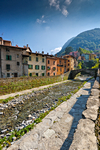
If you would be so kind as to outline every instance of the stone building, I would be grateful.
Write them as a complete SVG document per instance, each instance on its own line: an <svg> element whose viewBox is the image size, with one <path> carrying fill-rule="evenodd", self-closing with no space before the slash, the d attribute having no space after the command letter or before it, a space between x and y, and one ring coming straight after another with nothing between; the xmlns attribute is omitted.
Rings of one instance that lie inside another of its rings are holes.
<svg viewBox="0 0 100 150"><path fill-rule="evenodd" d="M31 53L30 57L29 55L28 64L28 75L31 76L35 75L38 76L46 76L46 54L44 54L43 50L42 53L37 52L35 53Z"/></svg>
<svg viewBox="0 0 100 150"><path fill-rule="evenodd" d="M63 57L67 59L67 65L66 63L67 71L74 70L75 61L74 60L74 56L70 55L64 55Z"/></svg>
<svg viewBox="0 0 100 150"><path fill-rule="evenodd" d="M65 73L66 71L67 73L67 59L62 57L56 57L57 59L57 75L60 75Z"/></svg>
<svg viewBox="0 0 100 150"><path fill-rule="evenodd" d="M47 71L46 72L47 76L56 76L57 74L57 58L52 55L48 55L46 58L46 67Z"/></svg>
<svg viewBox="0 0 100 150"><path fill-rule="evenodd" d="M30 53L31 55L31 51L29 47L28 48L28 44L27 47L18 47L18 45L14 46L12 46L11 41L1 39L3 38L1 36L0 38L0 76L1 78L14 77L19 77L25 75L27 76L28 74L28 58Z"/></svg>

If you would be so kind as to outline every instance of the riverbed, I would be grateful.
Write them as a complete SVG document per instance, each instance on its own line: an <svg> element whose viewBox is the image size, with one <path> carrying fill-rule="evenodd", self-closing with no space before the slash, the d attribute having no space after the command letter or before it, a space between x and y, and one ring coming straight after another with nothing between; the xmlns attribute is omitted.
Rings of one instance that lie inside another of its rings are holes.
<svg viewBox="0 0 100 150"><path fill-rule="evenodd" d="M3 110L1 115L0 116L0 134L3 134L12 131L13 129L17 129L18 130L23 128L29 124L33 123L35 119L39 117L40 113L43 113L47 111L52 107L56 106L59 97L60 99L62 96L66 96L69 95L69 94L80 86L82 85L83 81L81 80L72 80L74 81L69 81L65 83L58 85L53 86L43 90L37 91L31 93L26 95L22 95L21 98L23 101L11 107L11 106Z"/></svg>

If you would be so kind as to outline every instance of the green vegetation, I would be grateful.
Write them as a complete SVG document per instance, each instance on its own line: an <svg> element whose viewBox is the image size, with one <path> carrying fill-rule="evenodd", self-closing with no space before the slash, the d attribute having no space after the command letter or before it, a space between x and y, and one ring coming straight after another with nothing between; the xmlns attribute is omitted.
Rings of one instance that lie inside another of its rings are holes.
<svg viewBox="0 0 100 150"><path fill-rule="evenodd" d="M78 52L80 52L80 54L93 53L93 51L91 49L90 51L82 48L80 47L79 46Z"/></svg>
<svg viewBox="0 0 100 150"><path fill-rule="evenodd" d="M66 47L65 50L65 54L68 54L73 51L73 48L71 47Z"/></svg>
<svg viewBox="0 0 100 150"><path fill-rule="evenodd" d="M95 61L95 64L92 68L92 69L99 68L99 60L98 57Z"/></svg>
<svg viewBox="0 0 100 150"><path fill-rule="evenodd" d="M44 113L41 113L39 117L40 118L38 118L34 121L35 122L22 129L17 131L18 130L13 130L15 131L11 132L11 134L8 138L6 137L0 139L0 150L2 150L2 148L6 146L8 147L12 144L10 143L14 141L13 140L14 136L16 141L17 140L21 138L21 137L32 129L34 128L35 124L36 124L40 123L45 116L49 114L49 112L53 110L63 102L69 99L71 99L69 98L73 95L71 94L69 94L69 95L61 97L60 99L59 97L57 104L54 106L49 110ZM86 81L84 82L83 83L81 87L79 86L78 88L71 92L72 93L76 94L75 93L86 83ZM55 124L55 121L54 122Z"/></svg>
<svg viewBox="0 0 100 150"><path fill-rule="evenodd" d="M88 48L90 50L94 50L92 51L97 50L99 49L100 51L100 41L99 43L100 39L100 28L96 28L96 29L89 30L81 33L78 35L72 40L68 46L70 46L75 50L76 50L80 47L84 48L84 49Z"/></svg>
<svg viewBox="0 0 100 150"><path fill-rule="evenodd" d="M87 62L82 60L83 61L78 61L78 64L77 69L92 69L100 67L99 66L99 59L97 58L92 60L91 60Z"/></svg>
<svg viewBox="0 0 100 150"><path fill-rule="evenodd" d="M47 85L62 81L63 80L67 80L68 78L69 77L65 76L63 78L60 76L55 76L51 77L22 77L18 78L4 79L0 79L0 95L3 95L13 93L24 90L29 89L36 87L43 86L43 85Z"/></svg>
<svg viewBox="0 0 100 150"><path fill-rule="evenodd" d="M10 97L6 99L0 99L0 103L6 103L11 100L15 98L14 97Z"/></svg>
<svg viewBox="0 0 100 150"><path fill-rule="evenodd" d="M83 48L84 49L88 49L91 53L92 51L96 52L99 52L100 54L100 41L99 43L100 39L100 28L96 28L96 29L89 30L81 33L71 40L71 42L67 43L69 44L65 46L67 47L62 48L62 50L56 54L59 56L59 57L63 55L65 55L65 49L68 47L72 47L73 50L71 51L75 51L79 49L79 47Z"/></svg>

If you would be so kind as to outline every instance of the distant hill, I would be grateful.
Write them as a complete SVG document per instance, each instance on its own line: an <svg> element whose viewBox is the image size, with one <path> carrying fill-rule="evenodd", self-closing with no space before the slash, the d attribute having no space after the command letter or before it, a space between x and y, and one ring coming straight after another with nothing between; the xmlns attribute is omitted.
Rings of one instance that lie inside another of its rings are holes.
<svg viewBox="0 0 100 150"><path fill-rule="evenodd" d="M79 47L89 50L94 50L92 51L96 50L100 50L100 28L97 28L83 32L78 35L73 39L72 39L68 45L65 47L64 45L64 49L63 49L59 52L60 56L65 54L64 53L66 47L70 47L70 45L73 49L73 51L77 51L75 50L79 49Z"/></svg>
<svg viewBox="0 0 100 150"><path fill-rule="evenodd" d="M69 45L69 43L76 37L73 37L67 41L63 46L61 50L61 52L60 50L57 54L58 57L62 55L64 55L65 48Z"/></svg>

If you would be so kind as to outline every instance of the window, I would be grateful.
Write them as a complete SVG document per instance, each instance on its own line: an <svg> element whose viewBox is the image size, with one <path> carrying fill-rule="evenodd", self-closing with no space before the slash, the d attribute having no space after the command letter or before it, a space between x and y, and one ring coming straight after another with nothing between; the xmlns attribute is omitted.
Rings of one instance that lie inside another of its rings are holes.
<svg viewBox="0 0 100 150"><path fill-rule="evenodd" d="M38 56L38 54L35 55Z"/></svg>
<svg viewBox="0 0 100 150"><path fill-rule="evenodd" d="M32 73L30 73L29 76L32 76Z"/></svg>
<svg viewBox="0 0 100 150"><path fill-rule="evenodd" d="M36 57L36 62L38 62L38 57Z"/></svg>
<svg viewBox="0 0 100 150"><path fill-rule="evenodd" d="M41 70L45 70L45 66L41 66Z"/></svg>
<svg viewBox="0 0 100 150"><path fill-rule="evenodd" d="M38 73L36 73L36 76L38 76Z"/></svg>
<svg viewBox="0 0 100 150"><path fill-rule="evenodd" d="M7 47L6 50L6 52L9 52L10 51Z"/></svg>
<svg viewBox="0 0 100 150"><path fill-rule="evenodd" d="M52 74L55 76L55 73Z"/></svg>
<svg viewBox="0 0 100 150"><path fill-rule="evenodd" d="M50 67L48 65L47 70L50 70Z"/></svg>
<svg viewBox="0 0 100 150"><path fill-rule="evenodd" d="M17 58L19 58L19 54L17 54Z"/></svg>
<svg viewBox="0 0 100 150"><path fill-rule="evenodd" d="M50 76L50 75L49 71L47 75Z"/></svg>
<svg viewBox="0 0 100 150"><path fill-rule="evenodd" d="M48 64L50 64L50 60L48 60Z"/></svg>
<svg viewBox="0 0 100 150"><path fill-rule="evenodd" d="M53 67L53 71L57 70L56 69L56 67Z"/></svg>
<svg viewBox="0 0 100 150"><path fill-rule="evenodd" d="M33 65L28 65L28 69L33 69Z"/></svg>
<svg viewBox="0 0 100 150"><path fill-rule="evenodd" d="M70 60L67 61L70 62Z"/></svg>
<svg viewBox="0 0 100 150"><path fill-rule="evenodd" d="M6 70L10 70L10 64L6 64Z"/></svg>
<svg viewBox="0 0 100 150"><path fill-rule="evenodd" d="M10 55L6 55L6 60L12 60L12 56Z"/></svg>
<svg viewBox="0 0 100 150"><path fill-rule="evenodd" d="M62 68L60 68L60 72L62 72Z"/></svg>
<svg viewBox="0 0 100 150"><path fill-rule="evenodd" d="M39 65L35 65L35 69L38 70L39 70Z"/></svg>
<svg viewBox="0 0 100 150"><path fill-rule="evenodd" d="M10 77L10 73L7 73L7 77Z"/></svg>
<svg viewBox="0 0 100 150"><path fill-rule="evenodd" d="M29 56L29 61L31 61L31 56Z"/></svg>
<svg viewBox="0 0 100 150"><path fill-rule="evenodd" d="M69 64L68 65L69 67Z"/></svg>
<svg viewBox="0 0 100 150"><path fill-rule="evenodd" d="M66 63L66 60L63 62Z"/></svg>
<svg viewBox="0 0 100 150"><path fill-rule="evenodd" d="M61 65L61 60L59 62Z"/></svg>
<svg viewBox="0 0 100 150"><path fill-rule="evenodd" d="M53 61L53 65L55 65L55 61Z"/></svg>
<svg viewBox="0 0 100 150"><path fill-rule="evenodd" d="M44 58L42 58L42 62L44 62Z"/></svg>
<svg viewBox="0 0 100 150"><path fill-rule="evenodd" d="M42 76L44 76L44 73L42 73Z"/></svg>
<svg viewBox="0 0 100 150"><path fill-rule="evenodd" d="M17 62L18 67L20 64L20 62Z"/></svg>

